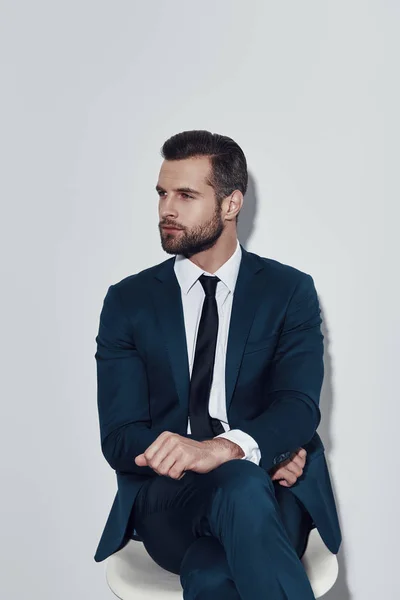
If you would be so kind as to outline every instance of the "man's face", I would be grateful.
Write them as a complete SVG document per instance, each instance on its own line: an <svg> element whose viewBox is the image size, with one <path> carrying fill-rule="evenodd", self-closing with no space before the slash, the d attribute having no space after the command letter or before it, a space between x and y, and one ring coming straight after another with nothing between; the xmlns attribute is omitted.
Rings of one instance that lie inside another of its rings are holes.
<svg viewBox="0 0 400 600"><path fill-rule="evenodd" d="M221 207L216 203L214 189L205 183L206 177L209 173L211 166L209 156L199 157L172 161L164 160L161 167L156 188L159 195L159 227L162 247L168 254L181 254L188 257L212 247L223 232L224 226ZM179 229L164 229L165 225L178 228ZM178 188L189 188L194 191L186 190Z"/></svg>

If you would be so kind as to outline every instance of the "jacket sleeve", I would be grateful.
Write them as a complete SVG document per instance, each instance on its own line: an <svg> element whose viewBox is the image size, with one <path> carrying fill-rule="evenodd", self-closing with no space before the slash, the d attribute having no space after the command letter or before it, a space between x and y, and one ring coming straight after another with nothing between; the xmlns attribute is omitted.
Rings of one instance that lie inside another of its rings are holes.
<svg viewBox="0 0 400 600"><path fill-rule="evenodd" d="M235 427L249 434L256 440L261 452L260 466L267 470L286 459L295 451L309 442L313 437L320 422L321 416L319 405L320 393L324 376L323 353L323 335L320 328L321 322L319 303L313 279L310 275L302 273L288 304L283 326L268 376L268 381L266 391L268 408L254 419L235 422Z"/></svg>
<svg viewBox="0 0 400 600"><path fill-rule="evenodd" d="M145 365L135 345L133 337L132 327L124 312L117 286L111 285L106 294L100 316L99 330L96 338L97 348L95 355L97 370L97 399L102 453L109 464L115 470L144 475L148 474L155 475L155 471L148 466L142 467L136 465L134 458L145 451L164 430L151 427L149 408L149 391ZM211 438L200 437L188 433L179 435L200 441Z"/></svg>

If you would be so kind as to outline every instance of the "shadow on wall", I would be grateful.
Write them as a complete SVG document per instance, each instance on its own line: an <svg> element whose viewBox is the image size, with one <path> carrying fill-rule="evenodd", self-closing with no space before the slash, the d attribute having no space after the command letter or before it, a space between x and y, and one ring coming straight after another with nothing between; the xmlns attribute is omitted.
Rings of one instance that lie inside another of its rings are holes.
<svg viewBox="0 0 400 600"><path fill-rule="evenodd" d="M324 336L324 360L325 372L323 385L321 393L320 404L322 417L318 432L324 444L326 450L325 453L329 468L329 458L333 445L330 433L330 426L333 407L332 362L330 350L330 341L323 307L320 299L322 326L322 332ZM249 171L248 187L244 200L243 206L238 219L238 237L241 244L246 248L256 221L257 203L256 185L253 177ZM351 596L347 583L346 555L345 544L345 535L338 554L339 571L338 578L334 586L328 593L324 595L324 600L351 600ZM335 494L336 503L340 522L341 523L340 507ZM335 483L331 471L330 472L333 489L335 493ZM315 282L317 289L319 283ZM297 266L294 262L292 266Z"/></svg>

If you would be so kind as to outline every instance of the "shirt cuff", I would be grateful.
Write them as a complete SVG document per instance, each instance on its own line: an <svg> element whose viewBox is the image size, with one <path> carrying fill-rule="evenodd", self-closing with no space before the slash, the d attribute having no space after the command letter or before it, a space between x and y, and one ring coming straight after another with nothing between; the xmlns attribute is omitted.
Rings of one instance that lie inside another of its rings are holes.
<svg viewBox="0 0 400 600"><path fill-rule="evenodd" d="M240 446L245 454L241 459L245 460L249 460L259 465L261 457L261 452L257 443L252 436L239 429L232 429L214 437L223 437L235 443Z"/></svg>

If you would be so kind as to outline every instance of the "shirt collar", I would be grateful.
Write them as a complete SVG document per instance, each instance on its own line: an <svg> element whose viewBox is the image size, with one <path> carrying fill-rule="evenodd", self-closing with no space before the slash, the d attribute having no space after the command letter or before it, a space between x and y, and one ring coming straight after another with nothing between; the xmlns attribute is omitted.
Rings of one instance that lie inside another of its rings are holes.
<svg viewBox="0 0 400 600"><path fill-rule="evenodd" d="M229 291L233 293L236 283L241 260L242 252L238 239L237 244L234 254L213 274L209 273L203 270L189 259L181 254L176 255L174 266L175 273L179 284L183 293L188 294L192 287L203 273L217 276L228 289Z"/></svg>

